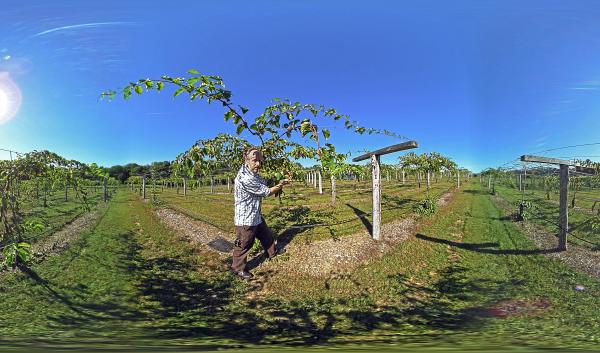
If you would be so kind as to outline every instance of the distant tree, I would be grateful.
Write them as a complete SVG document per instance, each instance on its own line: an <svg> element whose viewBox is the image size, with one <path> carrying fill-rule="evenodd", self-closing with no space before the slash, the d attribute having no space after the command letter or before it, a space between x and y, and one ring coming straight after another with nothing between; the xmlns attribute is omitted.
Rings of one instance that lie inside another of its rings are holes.
<svg viewBox="0 0 600 353"><path fill-rule="evenodd" d="M109 176L118 180L122 183L129 178L129 170L128 170L124 167L120 165L116 165L109 168L108 167L108 172Z"/></svg>
<svg viewBox="0 0 600 353"><path fill-rule="evenodd" d="M162 179L163 178L169 178L172 174L173 170L172 167L172 163L169 161L163 161L159 162L153 162L150 167L150 172L153 177L156 178Z"/></svg>

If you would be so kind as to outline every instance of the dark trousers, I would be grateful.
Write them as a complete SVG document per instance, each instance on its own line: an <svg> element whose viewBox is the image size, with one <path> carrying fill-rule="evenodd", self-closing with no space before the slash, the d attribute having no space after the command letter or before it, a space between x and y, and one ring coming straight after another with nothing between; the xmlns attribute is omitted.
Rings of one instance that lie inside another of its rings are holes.
<svg viewBox="0 0 600 353"><path fill-rule="evenodd" d="M234 271L244 271L247 261L247 257L254 243L256 238L258 238L263 248L268 256L273 256L275 252L275 243L273 233L264 220L257 226L235 226L237 238L234 243L232 264L231 267Z"/></svg>

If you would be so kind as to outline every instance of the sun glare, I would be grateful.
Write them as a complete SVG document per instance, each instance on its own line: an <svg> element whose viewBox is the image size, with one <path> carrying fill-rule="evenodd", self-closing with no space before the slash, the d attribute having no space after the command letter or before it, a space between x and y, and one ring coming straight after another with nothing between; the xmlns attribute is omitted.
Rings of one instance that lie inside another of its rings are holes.
<svg viewBox="0 0 600 353"><path fill-rule="evenodd" d="M21 102L21 93L18 87L10 77L7 72L0 72L0 124L7 122L13 118L19 110Z"/></svg>

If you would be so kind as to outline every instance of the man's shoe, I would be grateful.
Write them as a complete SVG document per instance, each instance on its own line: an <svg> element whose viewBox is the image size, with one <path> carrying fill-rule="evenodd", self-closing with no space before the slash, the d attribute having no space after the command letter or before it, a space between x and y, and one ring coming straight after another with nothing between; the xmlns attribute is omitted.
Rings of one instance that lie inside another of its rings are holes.
<svg viewBox="0 0 600 353"><path fill-rule="evenodd" d="M267 257L272 258L273 258L286 253L287 252L285 248L279 248L281 249L276 249L276 250L273 255Z"/></svg>
<svg viewBox="0 0 600 353"><path fill-rule="evenodd" d="M232 271L234 274L241 278L245 280L250 280L252 277L253 279L253 274L247 271Z"/></svg>

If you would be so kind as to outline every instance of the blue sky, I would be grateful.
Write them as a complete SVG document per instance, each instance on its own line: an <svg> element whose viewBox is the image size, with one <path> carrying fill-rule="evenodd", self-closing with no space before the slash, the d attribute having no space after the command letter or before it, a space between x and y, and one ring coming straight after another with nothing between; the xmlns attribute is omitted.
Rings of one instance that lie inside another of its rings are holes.
<svg viewBox="0 0 600 353"><path fill-rule="evenodd" d="M0 147L22 151L49 149L66 157L106 165L170 160L198 140L224 132L234 133L231 125L223 121L221 108L170 96L166 92L110 102L97 99L102 91L121 87L138 78L185 74L191 68L223 77L238 103L245 105L257 114L275 97L331 106L370 127L387 129L419 141L421 147L414 152L438 151L473 170L497 166L524 154L562 146L600 141L600 1L322 1L314 0L292 1L181 1L159 2L139 1L31 1L3 0L0 15L0 72L8 73L21 92L22 104L13 119L0 124ZM382 136L356 136L332 125L332 140L340 151L354 152L379 148L402 141ZM600 156L600 145L557 151L562 156ZM398 155L385 156L383 162L393 163Z"/></svg>

